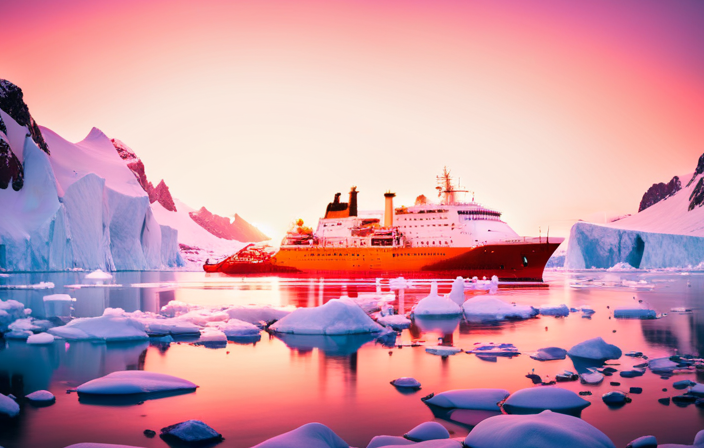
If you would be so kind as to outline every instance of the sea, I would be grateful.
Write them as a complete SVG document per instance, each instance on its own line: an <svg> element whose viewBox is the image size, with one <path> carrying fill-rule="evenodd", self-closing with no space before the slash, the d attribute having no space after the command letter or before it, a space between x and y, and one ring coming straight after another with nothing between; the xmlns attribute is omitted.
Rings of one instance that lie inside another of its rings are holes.
<svg viewBox="0 0 704 448"><path fill-rule="evenodd" d="M496 290L466 290L466 300L489 294L509 302L534 306L566 304L571 310L587 306L596 311L589 317L577 310L564 317L543 316L521 321L469 323L458 317L449 319L417 319L410 328L398 333L395 341L381 341L370 335L326 336L280 335L263 332L258 342L230 341L219 346L205 346L192 339L122 343L72 342L57 340L51 345L33 346L21 341L0 339L0 393L14 394L22 405L19 417L0 419L0 446L7 448L62 448L75 443L94 442L150 447L168 446L158 436L149 438L143 433L195 418L204 422L225 436L221 447L249 447L310 422L322 422L353 447L365 447L375 435L401 436L423 422L436 421L445 426L453 437L464 438L478 421L491 415L445 414L429 408L420 398L454 389L499 388L512 392L535 386L527 374L537 374L547 383L564 370L578 370L571 359L538 362L529 355L543 347L569 348L597 336L627 352L640 352L648 359L688 354L698 358L704 351L704 272L671 271L572 271L545 271L544 284L502 285ZM38 318L67 321L72 318L100 316L107 307L157 313L172 300L216 310L234 305L261 304L312 308L344 295L354 298L394 294L392 304L397 312L408 313L414 304L429 294L432 279L414 279L402 297L389 288L389 278L240 277L194 272L117 272L107 286L84 287L86 272L14 273L0 277L0 299L21 301ZM581 418L607 435L619 447L643 435L654 435L660 443L692 444L697 431L704 429L704 410L694 405L662 404L657 400L682 394L672 383L683 379L704 383L704 373L695 370L665 378L648 370L638 378L623 378L616 372L597 385L561 381L556 387L592 394L582 396L592 404L582 411ZM88 400L73 391L80 384L120 370L141 370L165 373L192 381L200 387L195 392L155 399ZM475 356L472 348L488 343L514 345L520 354L509 357ZM659 318L647 320L614 318L614 308L640 306L655 310ZM21 399L35 390L50 390L56 397L56 404L38 408ZM620 407L608 407L601 396L611 391L627 392L632 401ZM419 391L402 391L389 383L398 377L413 377L423 385ZM424 348L440 344L455 346L465 351L445 357L429 354ZM609 363L618 372L644 362L644 358L624 356ZM68 293L76 302L43 302L45 294ZM18 285L36 285L42 282L53 282L53 289L16 289ZM453 278L438 278L440 294L449 292ZM642 393L630 393L632 387L642 388Z"/></svg>

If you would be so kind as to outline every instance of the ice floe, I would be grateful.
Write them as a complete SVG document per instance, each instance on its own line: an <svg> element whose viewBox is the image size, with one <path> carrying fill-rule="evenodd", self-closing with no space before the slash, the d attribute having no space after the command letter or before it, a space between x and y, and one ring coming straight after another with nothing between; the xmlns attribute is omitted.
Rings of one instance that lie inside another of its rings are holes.
<svg viewBox="0 0 704 448"><path fill-rule="evenodd" d="M19 405L11 398L5 395L0 394L0 416L13 417L17 416L20 410Z"/></svg>
<svg viewBox="0 0 704 448"><path fill-rule="evenodd" d="M465 409L495 411L500 411L498 404L504 400L510 395L509 391L502 389L477 388L475 389L468 389L452 390L444 392L422 399L426 404L448 409Z"/></svg>
<svg viewBox="0 0 704 448"><path fill-rule="evenodd" d="M414 378L410 377L402 377L394 380L389 383L398 388L412 389L417 390L421 388L421 383Z"/></svg>
<svg viewBox="0 0 704 448"><path fill-rule="evenodd" d="M426 352L434 355L447 356L454 355L463 351L461 348L448 346L430 346L425 348Z"/></svg>
<svg viewBox="0 0 704 448"><path fill-rule="evenodd" d="M474 448L499 448L514 447L537 448L616 448L606 435L582 419L568 415L547 411L535 415L501 415L489 418L479 423L468 435L465 439L465 445Z"/></svg>
<svg viewBox="0 0 704 448"><path fill-rule="evenodd" d="M260 328L253 324L237 319L231 319L219 326L220 330L225 334L227 338L260 338Z"/></svg>
<svg viewBox="0 0 704 448"><path fill-rule="evenodd" d="M467 353L473 353L478 356L490 356L513 357L521 354L513 344L507 343L496 344L492 343L486 344L480 343L476 343L472 349L467 351Z"/></svg>
<svg viewBox="0 0 704 448"><path fill-rule="evenodd" d="M598 361L601 361L611 359L617 359L621 357L622 353L621 349L614 345L606 343L601 337L597 337L582 342L574 346L568 351L568 356Z"/></svg>
<svg viewBox="0 0 704 448"><path fill-rule="evenodd" d="M538 310L530 306L510 304L496 297L477 297L465 301L462 307L465 319L472 322L499 321L509 319L527 319L538 315Z"/></svg>
<svg viewBox="0 0 704 448"><path fill-rule="evenodd" d="M44 332L44 333L33 334L28 337L26 342L29 344L39 345L52 344L55 339L53 335Z"/></svg>
<svg viewBox="0 0 704 448"><path fill-rule="evenodd" d="M385 316L380 316L377 320L378 323L387 327L389 327L395 330L402 330L410 327L412 322L404 316L400 315L389 315Z"/></svg>
<svg viewBox="0 0 704 448"><path fill-rule="evenodd" d="M109 342L143 340L148 339L144 324L131 317L120 308L106 308L102 316L89 318L81 318L75 319L63 326L59 327L55 327L48 330L52 335L61 337L68 340L102 340Z"/></svg>
<svg viewBox="0 0 704 448"><path fill-rule="evenodd" d="M547 347L539 349L534 353L530 355L531 358L537 360L541 361L560 360L565 359L567 354L567 350L557 347Z"/></svg>
<svg viewBox="0 0 704 448"><path fill-rule="evenodd" d="M604 375L596 370L595 368L588 368L588 372L580 374L579 376L582 384L590 384L594 385L599 384L604 381Z"/></svg>
<svg viewBox="0 0 704 448"><path fill-rule="evenodd" d="M461 309L459 305L447 297L442 297L438 295L438 286L436 281L431 282L431 290L429 295L419 301L417 305L413 308L412 312L414 316L456 316L461 314Z"/></svg>
<svg viewBox="0 0 704 448"><path fill-rule="evenodd" d="M627 318L650 319L655 319L657 316L655 310L639 307L621 307L614 309L614 318Z"/></svg>
<svg viewBox="0 0 704 448"><path fill-rule="evenodd" d="M349 448L349 445L329 428L321 423L308 423L298 428L267 440L252 448Z"/></svg>
<svg viewBox="0 0 704 448"><path fill-rule="evenodd" d="M536 414L545 410L578 416L584 408L588 407L591 403L570 390L564 389L557 387L535 387L520 390L510 395L503 405L504 410L511 414Z"/></svg>
<svg viewBox="0 0 704 448"><path fill-rule="evenodd" d="M424 422L415 427L403 436L412 441L421 442L430 440L445 439L449 439L450 435L447 429L439 423L435 422Z"/></svg>
<svg viewBox="0 0 704 448"><path fill-rule="evenodd" d="M188 445L199 446L210 444L217 443L223 440L223 436L208 425L198 420L189 420L165 427L161 429L161 436L164 440L184 443Z"/></svg>
<svg viewBox="0 0 704 448"><path fill-rule="evenodd" d="M678 363L673 361L668 358L656 358L648 360L648 367L653 373L662 374L670 374L674 371L680 368Z"/></svg>
<svg viewBox="0 0 704 448"><path fill-rule="evenodd" d="M543 305L539 307L539 311L541 315L550 316L561 317L565 317L569 315L570 311L568 307L564 304L559 305Z"/></svg>
<svg viewBox="0 0 704 448"><path fill-rule="evenodd" d="M191 382L174 376L155 372L141 371L133 371L131 370L114 372L102 377L89 381L78 386L77 390L79 394L109 395L122 395L177 391L194 391L198 386Z"/></svg>
<svg viewBox="0 0 704 448"><path fill-rule="evenodd" d="M339 335L380 332L384 328L375 322L356 304L352 301L347 299L333 299L321 306L312 308L299 308L281 319L269 327L271 331L282 333Z"/></svg>
<svg viewBox="0 0 704 448"><path fill-rule="evenodd" d="M55 396L50 392L46 390L39 390L29 394L25 396L26 399L35 404L43 404L41 405L51 404L55 402Z"/></svg>

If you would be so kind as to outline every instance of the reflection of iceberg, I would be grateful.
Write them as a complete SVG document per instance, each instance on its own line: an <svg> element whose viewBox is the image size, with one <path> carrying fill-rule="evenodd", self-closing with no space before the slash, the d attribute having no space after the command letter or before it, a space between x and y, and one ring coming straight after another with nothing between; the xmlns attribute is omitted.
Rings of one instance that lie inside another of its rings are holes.
<svg viewBox="0 0 704 448"><path fill-rule="evenodd" d="M348 356L357 352L361 346L375 339L376 335L370 334L359 334L330 336L322 335L306 335L275 333L274 335L285 343L289 348L301 351L309 351L315 348L322 351L329 356Z"/></svg>
<svg viewBox="0 0 704 448"><path fill-rule="evenodd" d="M436 332L443 335L452 334L458 326L461 318L460 316L450 317L422 317L416 316L414 320L416 326L424 333Z"/></svg>

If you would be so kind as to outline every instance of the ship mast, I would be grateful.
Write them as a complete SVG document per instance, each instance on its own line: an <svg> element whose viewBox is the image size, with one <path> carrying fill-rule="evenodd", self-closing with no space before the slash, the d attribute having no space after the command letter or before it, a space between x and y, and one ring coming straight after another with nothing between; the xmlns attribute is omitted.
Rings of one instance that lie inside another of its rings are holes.
<svg viewBox="0 0 704 448"><path fill-rule="evenodd" d="M451 205L456 203L455 193L466 193L467 190L456 189L452 182L452 178L449 171L446 166L445 166L441 175L437 176L436 177L438 185L436 188L438 191L438 197L442 197L441 204L446 205Z"/></svg>

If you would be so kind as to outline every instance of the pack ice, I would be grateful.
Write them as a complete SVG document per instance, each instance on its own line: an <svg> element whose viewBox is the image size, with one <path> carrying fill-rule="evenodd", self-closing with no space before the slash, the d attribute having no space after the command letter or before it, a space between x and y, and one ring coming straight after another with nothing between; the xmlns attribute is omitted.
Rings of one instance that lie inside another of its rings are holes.
<svg viewBox="0 0 704 448"><path fill-rule="evenodd" d="M590 424L579 418L549 411L544 411L536 415L502 415L491 417L479 423L465 438L465 445L474 448L500 448L511 447L534 448L616 448L607 436Z"/></svg>
<svg viewBox="0 0 704 448"><path fill-rule="evenodd" d="M148 196L116 151L110 139L94 127L85 139L75 144L67 141L47 128L41 128L42 134L51 151L51 156L37 147L25 127L19 125L3 110L0 115L7 128L7 134L0 132L0 138L8 143L12 152L22 161L24 168L24 185L18 192L11 188L0 190L0 209L4 211L0 226L0 245L4 250L3 264L0 268L17 271L82 269L89 270L141 270L180 266L184 264L178 252L177 231L170 227L160 225L154 217Z"/></svg>
<svg viewBox="0 0 704 448"><path fill-rule="evenodd" d="M309 335L337 335L382 332L384 328L375 322L353 301L344 298L342 299L333 299L319 307L297 309L281 319L268 328L272 331L282 333L289 333Z"/></svg>
<svg viewBox="0 0 704 448"><path fill-rule="evenodd" d="M142 371L133 371L131 370L114 372L102 377L84 383L77 388L78 394L117 395L122 395L137 394L186 390L195 390L198 386L191 382L177 377L161 373Z"/></svg>

